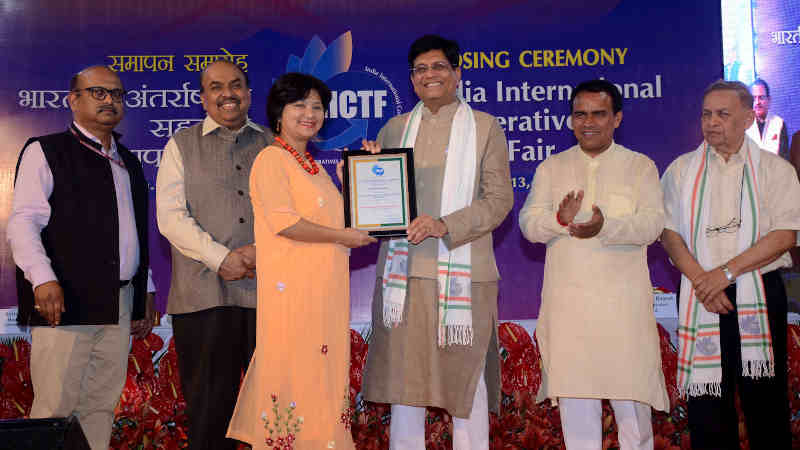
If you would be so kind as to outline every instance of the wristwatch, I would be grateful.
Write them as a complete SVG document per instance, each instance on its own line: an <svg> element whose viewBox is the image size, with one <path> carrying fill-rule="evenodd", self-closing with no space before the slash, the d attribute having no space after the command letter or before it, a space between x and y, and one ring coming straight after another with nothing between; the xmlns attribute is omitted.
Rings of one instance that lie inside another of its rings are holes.
<svg viewBox="0 0 800 450"><path fill-rule="evenodd" d="M727 265L723 265L720 267L724 274L726 278L730 283L734 283L736 278L734 276L730 270Z"/></svg>

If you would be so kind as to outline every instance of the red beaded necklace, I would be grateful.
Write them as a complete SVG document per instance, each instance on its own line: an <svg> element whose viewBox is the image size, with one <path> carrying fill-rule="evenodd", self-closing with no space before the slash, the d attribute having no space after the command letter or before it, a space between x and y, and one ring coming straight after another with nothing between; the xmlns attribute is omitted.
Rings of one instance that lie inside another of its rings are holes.
<svg viewBox="0 0 800 450"><path fill-rule="evenodd" d="M279 143L282 147L295 157L297 161L301 166L305 170L312 175L316 175L319 171L319 168L316 164L314 159L311 154L307 151L305 151L305 158L310 162L310 166L305 162L297 150L280 138L281 137L275 136L275 141Z"/></svg>

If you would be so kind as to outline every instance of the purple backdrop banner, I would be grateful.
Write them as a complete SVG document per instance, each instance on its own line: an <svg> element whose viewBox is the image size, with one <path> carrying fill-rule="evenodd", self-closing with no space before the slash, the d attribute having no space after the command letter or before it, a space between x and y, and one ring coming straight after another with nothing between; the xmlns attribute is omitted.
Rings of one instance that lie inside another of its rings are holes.
<svg viewBox="0 0 800 450"><path fill-rule="evenodd" d="M84 1L64 6L41 0L4 3L0 24L0 46L9 66L0 84L0 259L0 307L15 306L14 266L4 234L11 204L14 166L22 145L28 137L64 130L71 117L65 101L69 76L89 64L104 63L117 70L129 94L126 116L119 128L125 144L137 153L153 186L163 148L171 134L204 118L199 99L199 71L209 61L225 57L247 68L253 94L252 119L264 124L266 95L273 80L289 69L311 73L326 81L335 95L315 156L331 171L339 157L339 148L352 145L365 135L372 139L391 116L410 110L417 101L411 87L406 59L409 44L420 35L435 32L458 41L462 49L462 95L474 108L496 115L506 131L516 207L493 235L501 275L499 309L500 319L532 319L538 316L545 247L526 242L518 229L517 213L529 191L532 175L540 161L575 144L567 103L572 88L580 81L601 76L619 85L625 97L624 117L615 140L654 159L661 172L679 154L691 150L700 142L699 115L703 87L722 76L721 18L718 2L685 1L551 0L532 2L518 0L422 2L390 1L367 5L356 1L303 2L219 1ZM369 321L377 246L352 251L352 320ZM163 311L169 284L169 244L159 235L151 210L151 251L159 305ZM678 278L658 245L650 248L649 255L653 284L674 292Z"/></svg>

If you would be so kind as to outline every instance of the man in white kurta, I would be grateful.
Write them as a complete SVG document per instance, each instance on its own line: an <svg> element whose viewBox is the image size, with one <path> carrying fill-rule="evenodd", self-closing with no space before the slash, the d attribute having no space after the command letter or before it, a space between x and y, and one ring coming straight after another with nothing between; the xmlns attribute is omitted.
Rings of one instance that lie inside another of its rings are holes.
<svg viewBox="0 0 800 450"><path fill-rule="evenodd" d="M652 306L653 296L646 255L647 246L656 240L664 226L664 210L657 168L649 158L615 143L612 136L622 119L622 98L615 86L603 80L584 82L574 90L571 102L574 131L579 144L542 162L536 170L531 191L520 213L520 227L528 241L547 244L542 300L537 326L537 336L542 356L543 381L538 400L548 398L559 403L567 449L601 449L601 399L611 399L620 433L621 448L640 449L653 448L651 409L667 410L669 406L661 365L658 334Z"/></svg>
<svg viewBox="0 0 800 450"><path fill-rule="evenodd" d="M693 450L739 449L740 418L736 409L741 409L751 449L788 449L791 445L790 416L787 374L787 299L779 268L792 266L787 250L794 247L800 224L800 185L792 166L744 135L754 119L753 98L743 83L718 80L704 91L701 124L704 140L696 150L679 156L666 170L662 179L666 219L661 241L672 262L682 275L679 306L677 386L680 392L687 397L688 422Z"/></svg>

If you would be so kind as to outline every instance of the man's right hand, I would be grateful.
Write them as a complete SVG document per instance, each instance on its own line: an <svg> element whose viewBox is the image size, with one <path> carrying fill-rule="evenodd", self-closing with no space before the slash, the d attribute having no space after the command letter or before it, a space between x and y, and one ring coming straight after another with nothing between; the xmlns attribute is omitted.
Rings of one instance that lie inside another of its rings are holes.
<svg viewBox="0 0 800 450"><path fill-rule="evenodd" d="M575 191L570 191L562 200L559 205L557 217L561 224L571 224L580 209L584 194L583 190L579 190L576 195Z"/></svg>
<svg viewBox="0 0 800 450"><path fill-rule="evenodd" d="M65 311L63 290L60 285L55 279L37 286L34 291L35 308L41 316L45 318L52 327L60 324L60 320L61 314Z"/></svg>
<svg viewBox="0 0 800 450"><path fill-rule="evenodd" d="M245 255L238 249L230 251L223 261L218 270L218 275L226 281L233 281L241 279L245 277L252 278L255 276L254 270L248 268L248 264Z"/></svg>
<svg viewBox="0 0 800 450"><path fill-rule="evenodd" d="M366 139L362 139L362 150L365 150L373 154L375 154L380 153L381 149L380 145L375 141L370 141Z"/></svg>

